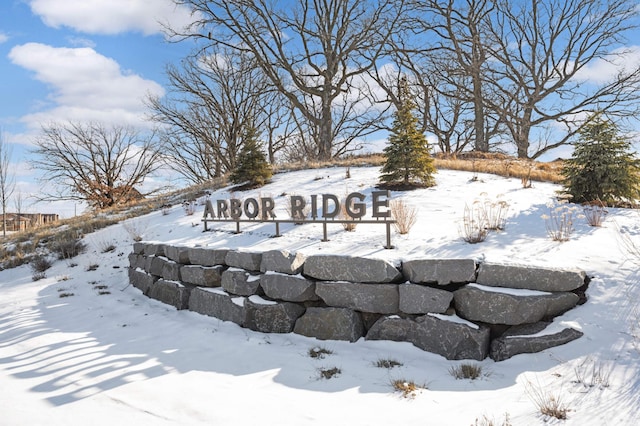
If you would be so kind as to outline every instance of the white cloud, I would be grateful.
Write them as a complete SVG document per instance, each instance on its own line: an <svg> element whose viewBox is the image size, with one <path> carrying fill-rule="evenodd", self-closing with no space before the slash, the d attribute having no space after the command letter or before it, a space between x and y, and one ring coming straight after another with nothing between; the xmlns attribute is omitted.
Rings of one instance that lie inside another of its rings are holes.
<svg viewBox="0 0 640 426"><path fill-rule="evenodd" d="M624 70L630 71L640 66L640 46L630 46L615 50L612 57L608 58L609 60L598 59L587 65L576 74L576 77L581 80L597 84L602 84L610 81L616 76L619 71Z"/></svg>
<svg viewBox="0 0 640 426"><path fill-rule="evenodd" d="M32 128L54 121L98 121L112 123L140 124L145 110L143 99L149 94L160 96L164 95L164 89L156 82L123 71L117 62L110 58L101 55L91 48L59 48L37 43L29 43L12 48L9 54L10 60L15 64L35 73L35 79L47 85L50 89L50 94L44 107L39 112L25 116L23 120Z"/></svg>
<svg viewBox="0 0 640 426"><path fill-rule="evenodd" d="M8 41L9 37L5 34L0 32L0 44L4 43L4 42Z"/></svg>
<svg viewBox="0 0 640 426"><path fill-rule="evenodd" d="M169 24L173 27L182 27L192 21L190 10L184 6L178 6L171 0L30 0L29 2L32 12L40 17L46 25L56 28L63 26L69 27L81 32L93 34L116 34L131 31L139 31L146 35L162 32L162 24Z"/></svg>

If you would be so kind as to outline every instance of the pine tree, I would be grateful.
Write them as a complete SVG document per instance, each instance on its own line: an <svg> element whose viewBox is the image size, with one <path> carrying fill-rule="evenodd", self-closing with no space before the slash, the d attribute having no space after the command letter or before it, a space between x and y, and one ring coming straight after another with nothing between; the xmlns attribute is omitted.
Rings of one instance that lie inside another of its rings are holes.
<svg viewBox="0 0 640 426"><path fill-rule="evenodd" d="M572 197L572 201L578 203L599 201L612 206L631 203L635 204L640 196L640 162L631 151L631 144L629 140L619 135L617 125L597 114L580 132L580 137L575 145L572 157L566 161L562 172L564 179L565 192Z"/></svg>
<svg viewBox="0 0 640 426"><path fill-rule="evenodd" d="M257 132L255 128L249 127L245 133L243 146L236 162L236 166L229 179L235 184L245 183L245 187L249 188L262 186L268 182L272 175L272 169L258 145Z"/></svg>
<svg viewBox="0 0 640 426"><path fill-rule="evenodd" d="M399 94L400 106L394 115L394 120L388 144L383 151L386 158L380 178L382 187L411 188L435 186L435 181L433 175L436 171L433 159L430 154L430 148L426 137L417 128L417 120L412 111L415 105L411 97L406 79L402 79L399 88Z"/></svg>

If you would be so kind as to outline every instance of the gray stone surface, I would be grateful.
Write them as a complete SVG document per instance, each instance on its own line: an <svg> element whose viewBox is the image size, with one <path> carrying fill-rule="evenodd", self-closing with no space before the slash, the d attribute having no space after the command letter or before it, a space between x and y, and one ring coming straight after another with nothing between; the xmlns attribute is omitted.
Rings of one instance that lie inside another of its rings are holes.
<svg viewBox="0 0 640 426"><path fill-rule="evenodd" d="M287 250L273 250L263 253L262 256L260 270L262 272L270 271L293 275L301 273L303 268L304 262L306 257L301 253L292 253Z"/></svg>
<svg viewBox="0 0 640 426"><path fill-rule="evenodd" d="M267 302L257 296L252 296L245 301L246 318L244 326L252 330L267 333L288 333L292 331L298 318L304 313L305 308L297 304L288 302Z"/></svg>
<svg viewBox="0 0 640 426"><path fill-rule="evenodd" d="M143 269L145 268L146 260L145 256L141 254L131 253L128 256L128 257L130 268L134 269L141 268L139 269Z"/></svg>
<svg viewBox="0 0 640 426"><path fill-rule="evenodd" d="M230 267L241 268L250 271L260 271L261 260L262 258L262 253L256 253L237 251L229 251L225 258L225 263Z"/></svg>
<svg viewBox="0 0 640 426"><path fill-rule="evenodd" d="M207 266L226 265L225 260L226 256L229 251L228 249L218 249L196 248L192 248L188 250L189 256L189 260L191 264L198 265Z"/></svg>
<svg viewBox="0 0 640 426"><path fill-rule="evenodd" d="M345 282L316 282L316 293L328 306L348 308L363 312L386 314L397 313L399 306L398 284L368 284Z"/></svg>
<svg viewBox="0 0 640 426"><path fill-rule="evenodd" d="M221 280L222 274L226 267L220 265L214 266L208 266L208 267L196 265L183 265L180 269L181 280L186 283L206 287L217 287L221 286Z"/></svg>
<svg viewBox="0 0 640 426"><path fill-rule="evenodd" d="M450 306L453 296L452 292L417 284L406 283L398 285L399 295L399 310L404 313L411 314L444 313Z"/></svg>
<svg viewBox="0 0 640 426"><path fill-rule="evenodd" d="M133 247L133 253L138 254L144 254L145 248L146 248L146 244L141 242L134 242Z"/></svg>
<svg viewBox="0 0 640 426"><path fill-rule="evenodd" d="M189 248L181 246L165 246L165 256L169 259L175 262L182 264L190 264L189 255Z"/></svg>
<svg viewBox="0 0 640 426"><path fill-rule="evenodd" d="M398 281L403 276L393 264L385 260L334 255L316 255L307 257L304 264L304 274L319 280L330 281L347 281L361 283L386 283Z"/></svg>
<svg viewBox="0 0 640 426"><path fill-rule="evenodd" d="M162 276L165 280L172 281L181 281L180 269L182 265L173 261L167 260L163 263L162 272Z"/></svg>
<svg viewBox="0 0 640 426"><path fill-rule="evenodd" d="M572 308L577 304L579 297L573 293L549 293L542 295L522 295L483 290L472 285L468 285L454 292L454 301L456 310L459 315L467 320L484 322L491 324L499 324L514 325L535 323L543 319L556 316Z"/></svg>
<svg viewBox="0 0 640 426"><path fill-rule="evenodd" d="M246 299L243 297L234 297L219 289L213 291L201 288L194 288L191 292L189 300L189 310L205 315L211 316L221 320L233 322L239 325L244 325L246 314L244 304Z"/></svg>
<svg viewBox="0 0 640 426"><path fill-rule="evenodd" d="M157 281L149 288L148 295L151 298L172 306L179 310L187 308L190 293L190 289L179 283L162 279Z"/></svg>
<svg viewBox="0 0 640 426"><path fill-rule="evenodd" d="M299 275L291 275L276 273L265 273L260 278L260 285L266 295L270 298L293 302L297 302L314 301L319 299L315 292L315 281L307 279Z"/></svg>
<svg viewBox="0 0 640 426"><path fill-rule="evenodd" d="M495 361L501 361L523 353L536 353L549 348L565 344L582 336L583 332L570 328L565 328L558 332L536 336L530 336L541 332L550 324L546 322L538 322L538 323L516 326L512 327L500 337L495 339L491 342L490 357Z"/></svg>
<svg viewBox="0 0 640 426"><path fill-rule="evenodd" d="M147 256L165 256L164 249L164 245L162 244L148 243L145 246L144 251L144 255Z"/></svg>
<svg viewBox="0 0 640 426"><path fill-rule="evenodd" d="M563 270L548 268L484 263L480 265L478 272L477 283L492 286L555 292L572 291L584 285L586 275L584 271L576 270Z"/></svg>
<svg viewBox="0 0 640 426"><path fill-rule="evenodd" d="M297 321L293 330L295 333L324 340L343 340L354 342L363 336L364 330L363 322L358 313L346 308L331 308L309 307L306 311Z"/></svg>
<svg viewBox="0 0 640 426"><path fill-rule="evenodd" d="M476 270L476 262L472 259L418 259L402 262L402 272L405 278L411 282L416 283L432 283L442 285L447 285L453 283L464 283L475 282Z"/></svg>
<svg viewBox="0 0 640 426"><path fill-rule="evenodd" d="M162 276L163 270L164 265L167 260L166 258L155 256L147 256L145 262L145 271L153 275Z"/></svg>
<svg viewBox="0 0 640 426"><path fill-rule="evenodd" d="M128 272L129 278L129 282L135 287L142 291L142 293L146 295L151 287L159 278L149 274L142 271L133 269L129 269Z"/></svg>
<svg viewBox="0 0 640 426"><path fill-rule="evenodd" d="M479 360L486 358L489 349L490 331L488 327L484 326L473 327L465 324L436 318L429 315L419 317L415 320L396 317L384 317L378 320L366 335L366 340L381 340L406 341L425 351L438 354L450 360L472 359Z"/></svg>
<svg viewBox="0 0 640 426"><path fill-rule="evenodd" d="M257 293L260 285L260 275L253 275L242 269L231 268L222 272L221 281L221 285L225 290L234 295L249 296Z"/></svg>

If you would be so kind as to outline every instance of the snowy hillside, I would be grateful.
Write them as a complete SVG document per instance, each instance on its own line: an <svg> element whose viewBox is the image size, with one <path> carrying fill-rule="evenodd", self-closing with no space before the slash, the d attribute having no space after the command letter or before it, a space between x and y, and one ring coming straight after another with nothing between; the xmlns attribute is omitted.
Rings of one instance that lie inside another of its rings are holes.
<svg viewBox="0 0 640 426"><path fill-rule="evenodd" d="M210 223L213 232L203 232L201 203L191 217L179 205L116 225L85 236L88 251L70 261L57 261L42 280L34 282L28 265L0 272L0 425L115 425L182 425L379 425L412 424L446 425L501 424L633 425L640 419L640 276L637 258L629 254L628 240L640 245L640 213L623 209L610 209L603 227L594 228L578 217L571 240L561 243L548 238L544 218L559 186L534 182L533 188L523 189L520 180L480 174L475 181L470 173L442 170L436 175L437 187L392 195L419 209L417 222L408 235L392 234L393 250L384 250L385 226L361 224L354 232L345 232L340 225L329 225L329 242L322 242L322 225L281 225L281 238L273 238L274 224L242 224L242 234L234 234L235 224ZM531 355L520 355L498 363L488 359L478 363L483 373L479 380L455 379L449 370L464 363L421 351L410 344L362 340L355 343L317 340L293 334L262 334L191 312L178 310L148 298L128 284L127 267L132 245L132 229L143 235L144 241L264 251L283 248L307 254L340 254L382 258L395 262L415 258L472 258L482 261L583 269L591 278L587 302L558 318L582 330L585 336L568 344ZM271 184L256 190L233 194L238 198L269 196L281 207L291 195L332 193L341 196L357 190L368 196L376 185L379 168L351 168L351 178L346 179L344 167L291 172L276 175ZM484 242L470 245L461 239L463 211L476 200L505 201L509 206L505 230L490 233ZM555 398L569 410L565 422L541 414L535 402ZM391 387L394 380L412 381L425 388L406 398ZM314 346L333 352L321 359L308 356ZM341 373L325 380L318 371L336 366ZM225 199L231 196L228 188L213 192L211 199ZM380 360L393 360L400 364L390 369L377 366ZM284 219L288 214L279 206L276 214Z"/></svg>

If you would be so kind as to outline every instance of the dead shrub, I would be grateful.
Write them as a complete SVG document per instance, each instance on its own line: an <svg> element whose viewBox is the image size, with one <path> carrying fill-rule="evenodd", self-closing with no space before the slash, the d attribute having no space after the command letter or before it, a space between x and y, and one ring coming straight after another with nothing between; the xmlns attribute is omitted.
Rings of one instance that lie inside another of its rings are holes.
<svg viewBox="0 0 640 426"><path fill-rule="evenodd" d="M563 401L561 396L552 394L548 391L538 384L534 384L530 381L528 381L525 386L526 392L530 399L536 406L541 414L561 420L567 420L567 415L570 410L566 404Z"/></svg>
<svg viewBox="0 0 640 426"><path fill-rule="evenodd" d="M464 241L471 244L475 244L484 241L488 234L485 217L484 213L478 205L478 202L474 202L470 208L468 204L465 205L462 224L460 228L460 233Z"/></svg>
<svg viewBox="0 0 640 426"><path fill-rule="evenodd" d="M402 379L395 379L390 383L395 391L400 393L404 398L414 399L421 390L426 389L426 385L418 385L413 381L409 381Z"/></svg>
<svg viewBox="0 0 640 426"><path fill-rule="evenodd" d="M323 359L328 355L334 354L332 350L321 347L314 347L310 349L309 348L308 354L311 358L318 359Z"/></svg>
<svg viewBox="0 0 640 426"><path fill-rule="evenodd" d="M330 368L322 368L318 369L319 375L321 379L325 379L328 380L332 378L336 377L341 374L341 369L340 369L336 367L332 367Z"/></svg>
<svg viewBox="0 0 640 426"><path fill-rule="evenodd" d="M480 419L476 418L473 426L512 426L510 419L510 415L505 412L503 421L499 422L492 418L490 418L484 415Z"/></svg>
<svg viewBox="0 0 640 426"><path fill-rule="evenodd" d="M397 367L404 365L402 363L393 359L379 359L379 360L375 362L375 366L379 368L383 368L390 369Z"/></svg>
<svg viewBox="0 0 640 426"><path fill-rule="evenodd" d="M48 245L49 250L57 255L58 259L62 260L66 259L70 259L82 253L86 250L86 246L82 241L77 232L72 230L71 230L57 234L54 238Z"/></svg>
<svg viewBox="0 0 640 426"><path fill-rule="evenodd" d="M339 218L345 220L355 220L355 218L349 214L349 210L348 207L353 211L353 200L351 200L350 206L347 205L346 197L341 200ZM342 223L343 229L348 232L354 232L356 229L358 223L352 222L348 223Z"/></svg>
<svg viewBox="0 0 640 426"><path fill-rule="evenodd" d="M454 378L458 380L465 379L474 380L482 376L482 367L478 364L462 363L462 364L455 366L450 367L449 372Z"/></svg>
<svg viewBox="0 0 640 426"><path fill-rule="evenodd" d="M603 203L599 200L586 204L582 206L584 216L589 226L596 227L601 227L608 213Z"/></svg>
<svg viewBox="0 0 640 426"><path fill-rule="evenodd" d="M417 221L417 210L415 207L411 206L402 199L393 199L390 203L390 209L392 218L395 220L394 227L397 232L402 235L408 234L410 230Z"/></svg>

